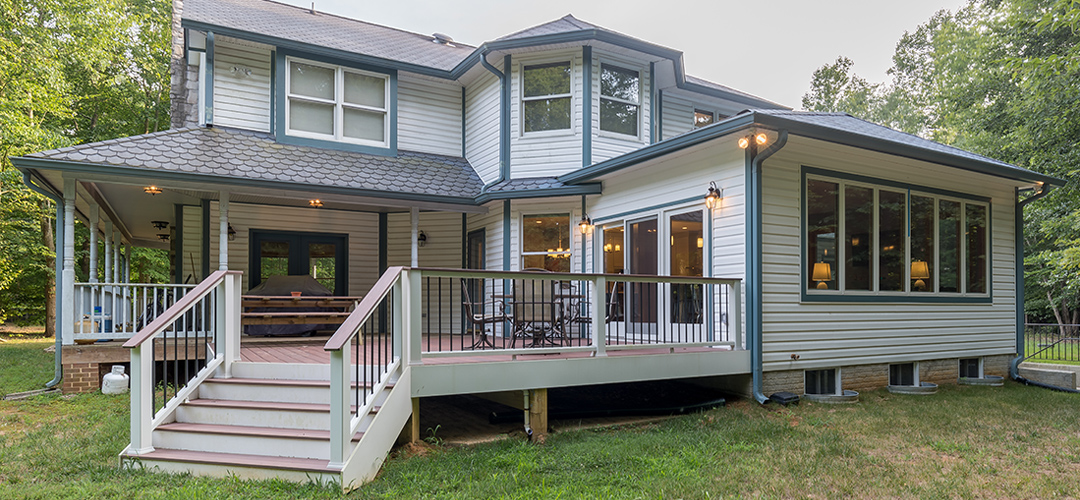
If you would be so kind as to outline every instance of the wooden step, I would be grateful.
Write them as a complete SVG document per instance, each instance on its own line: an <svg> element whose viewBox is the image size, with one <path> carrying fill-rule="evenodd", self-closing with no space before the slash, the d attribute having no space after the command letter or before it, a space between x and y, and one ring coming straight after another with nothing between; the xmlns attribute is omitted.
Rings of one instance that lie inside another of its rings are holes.
<svg viewBox="0 0 1080 500"><path fill-rule="evenodd" d="M270 456L204 452L168 449L155 449L155 451L141 455L123 454L125 458L149 461L163 461L215 465L227 467L232 466L325 473L341 473L337 470L329 469L327 460Z"/></svg>
<svg viewBox="0 0 1080 500"><path fill-rule="evenodd" d="M227 425L188 423L174 422L160 425L155 431L184 432L191 433L276 438L319 440L329 441L331 433L327 430L289 429L279 428ZM353 437L353 441L358 441L363 434L358 432Z"/></svg>
<svg viewBox="0 0 1080 500"><path fill-rule="evenodd" d="M204 383L234 384L241 385L285 386L296 387L310 387L319 388L323 387L330 388L330 382L326 380L290 380L268 379L244 378L233 378L213 378L207 379ZM365 388L371 388L372 384L370 382L362 384ZM395 385L391 382L386 385L386 388L391 388ZM354 382L350 385L355 388L361 384Z"/></svg>
<svg viewBox="0 0 1080 500"><path fill-rule="evenodd" d="M267 410L329 413L331 409L329 404L299 403L271 402L215 399L196 399L185 402L184 405L210 408ZM350 408L352 412L356 412L358 407L354 405Z"/></svg>

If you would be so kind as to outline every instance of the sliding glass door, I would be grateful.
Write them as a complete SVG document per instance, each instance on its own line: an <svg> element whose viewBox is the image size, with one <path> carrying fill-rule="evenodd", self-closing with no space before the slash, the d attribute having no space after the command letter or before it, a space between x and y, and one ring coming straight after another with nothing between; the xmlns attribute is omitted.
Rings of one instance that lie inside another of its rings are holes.
<svg viewBox="0 0 1080 500"><path fill-rule="evenodd" d="M249 263L250 282L249 289L257 286L271 276L284 275L310 275L334 295L343 296L348 294L348 281L347 237L343 235L311 233L252 230Z"/></svg>

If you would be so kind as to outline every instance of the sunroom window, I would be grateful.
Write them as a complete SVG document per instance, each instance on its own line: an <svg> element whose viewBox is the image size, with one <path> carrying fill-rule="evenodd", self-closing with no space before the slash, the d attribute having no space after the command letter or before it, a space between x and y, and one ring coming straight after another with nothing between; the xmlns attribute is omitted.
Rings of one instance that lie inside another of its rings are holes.
<svg viewBox="0 0 1080 500"><path fill-rule="evenodd" d="M600 130L637 137L639 133L640 82L640 72L607 64L601 64L600 88Z"/></svg>
<svg viewBox="0 0 1080 500"><path fill-rule="evenodd" d="M857 181L813 175L806 178L804 216L806 257L804 272L806 287L811 295L839 292L846 295L957 296L983 296L987 293L988 259L988 203L916 188L900 188L861 179Z"/></svg>
<svg viewBox="0 0 1080 500"><path fill-rule="evenodd" d="M541 131L566 130L571 128L572 90L570 61L545 64L524 66L522 73L522 95L523 131L527 133Z"/></svg>
<svg viewBox="0 0 1080 500"><path fill-rule="evenodd" d="M522 240L522 269L542 269L555 272L570 272L571 268L570 263L572 252L570 221L569 214L549 214L547 215L528 215L523 217Z"/></svg>
<svg viewBox="0 0 1080 500"><path fill-rule="evenodd" d="M287 134L300 137L338 141L380 147L388 146L389 126L388 112L389 106L389 77L385 75L318 63L296 60L288 59L286 112Z"/></svg>

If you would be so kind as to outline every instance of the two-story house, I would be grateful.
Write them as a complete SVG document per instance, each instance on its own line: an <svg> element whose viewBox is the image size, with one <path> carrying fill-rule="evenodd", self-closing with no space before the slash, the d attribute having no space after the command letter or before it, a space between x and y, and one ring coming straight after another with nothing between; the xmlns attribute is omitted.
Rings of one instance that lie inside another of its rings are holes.
<svg viewBox="0 0 1080 500"><path fill-rule="evenodd" d="M1008 362L1022 349L1022 207L1061 180L836 113L800 112L687 74L680 52L567 16L472 47L440 34L423 35L264 0L176 0L173 40L173 129L12 158L31 186L59 201L58 312L67 389L93 387L99 373L85 374L76 340L121 339L132 355L132 462L200 473L329 479L351 488L372 476L423 396L479 393L528 408L526 426L541 433L546 388L658 379L695 379L763 400L778 391L849 400L857 389L953 382L960 376L1006 375ZM313 312L290 310L289 298L262 297L274 314L252 310L244 294L277 275L309 275L332 296L361 301L349 310L328 309L318 320L343 325L311 351L249 347L240 322L301 322ZM123 245L169 248L175 285L153 286L126 283ZM75 283L72 227L77 216L92 228L92 269L103 258L107 275Z"/></svg>

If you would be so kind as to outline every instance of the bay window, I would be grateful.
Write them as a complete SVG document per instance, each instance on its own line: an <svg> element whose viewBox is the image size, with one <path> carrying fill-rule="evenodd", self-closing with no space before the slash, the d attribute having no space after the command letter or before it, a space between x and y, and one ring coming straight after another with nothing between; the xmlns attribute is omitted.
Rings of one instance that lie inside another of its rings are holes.
<svg viewBox="0 0 1080 500"><path fill-rule="evenodd" d="M522 129L525 133L542 131L567 130L571 129L572 103L571 63L567 61L554 63L524 66L522 72Z"/></svg>
<svg viewBox="0 0 1080 500"><path fill-rule="evenodd" d="M329 140L378 147L389 147L389 76L350 68L294 59L290 57L287 61L288 67L286 74L286 134L299 137Z"/></svg>
<svg viewBox="0 0 1080 500"><path fill-rule="evenodd" d="M806 176L804 187L804 222L805 254L803 274L806 297L892 296L899 297L986 297L988 290L988 202L963 195L915 187L899 187L894 183L813 173Z"/></svg>
<svg viewBox="0 0 1080 500"><path fill-rule="evenodd" d="M619 67L607 64L601 64L600 85L600 118L599 123L601 131L611 132L635 137L639 137L640 79L639 71Z"/></svg>

